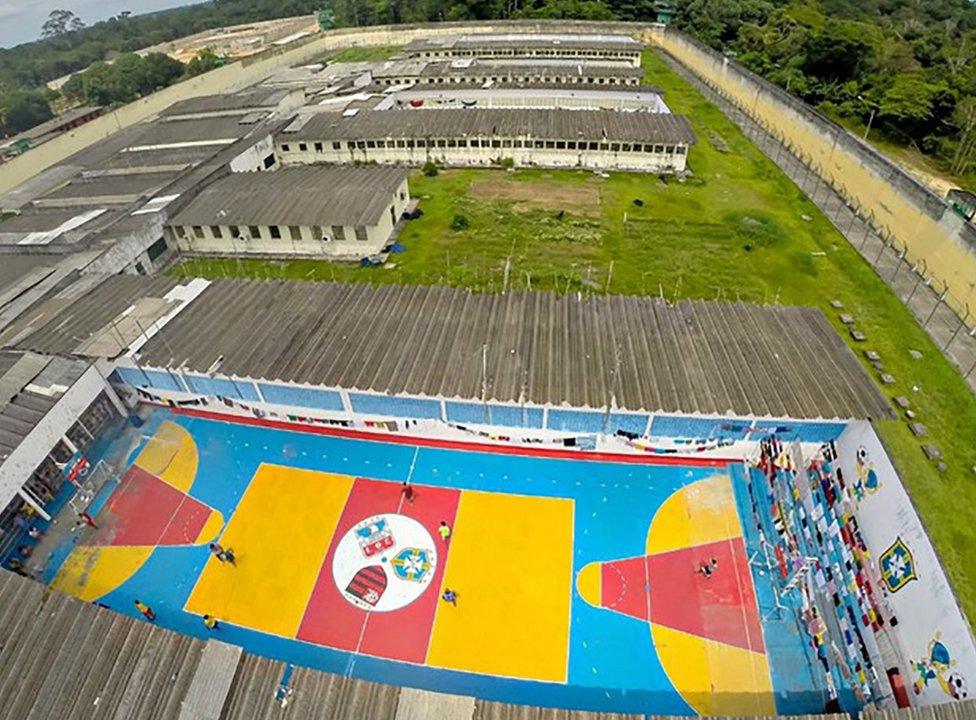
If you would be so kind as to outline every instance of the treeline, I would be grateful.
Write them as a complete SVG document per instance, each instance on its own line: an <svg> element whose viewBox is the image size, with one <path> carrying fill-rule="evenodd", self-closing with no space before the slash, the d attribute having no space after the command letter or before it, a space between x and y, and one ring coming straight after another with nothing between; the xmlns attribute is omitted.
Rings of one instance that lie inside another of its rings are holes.
<svg viewBox="0 0 976 720"><path fill-rule="evenodd" d="M130 15L125 13L106 21L7 49L0 49L0 91L23 87L40 87L52 80L84 69L94 62L108 60L120 54L135 51L209 29L283 17L311 14L322 4L321 0L213 0L211 2L143 15ZM138 3L134 2L132 9L138 11Z"/></svg>
<svg viewBox="0 0 976 720"><path fill-rule="evenodd" d="M675 24L700 40L730 56L838 120L845 121L940 159L946 169L963 177L976 172L976 5L966 0L813 0L809 2L779 2L772 0L676 0Z"/></svg>

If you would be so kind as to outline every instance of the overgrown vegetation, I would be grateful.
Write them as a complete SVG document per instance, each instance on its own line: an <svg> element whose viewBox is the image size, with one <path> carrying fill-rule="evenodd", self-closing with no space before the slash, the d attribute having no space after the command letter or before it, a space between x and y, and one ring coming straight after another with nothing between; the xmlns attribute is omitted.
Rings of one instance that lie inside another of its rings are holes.
<svg viewBox="0 0 976 720"><path fill-rule="evenodd" d="M699 142L688 157L696 182L663 181L653 176L612 173L606 180L582 171L451 169L431 178L418 171L411 176L411 193L420 199L424 217L408 223L400 239L408 252L391 256L391 266L363 269L352 264L309 261L190 260L172 271L176 275L279 277L378 283L442 284L492 291L508 288L565 292L662 295L668 299L695 298L773 302L819 306L841 332L845 331L829 301L841 300L897 382L888 392L910 397L914 412L946 455L949 468L942 476L926 459L903 421L878 421L877 426L926 523L967 613L976 617L976 579L968 557L976 543L976 487L971 467L976 466L976 400L921 327L870 267L809 200L723 114L669 70L660 58L648 51L644 60L649 82L664 88L672 109L689 117L699 137L721 136L728 152L721 152L708 142ZM539 198L527 207L506 184L526 183L525 195ZM470 228L463 233L450 230L455 214L466 216ZM568 188L559 199L542 208L555 184ZM493 189L495 200L482 190L472 199L472 186ZM921 359L912 359L909 349L921 351Z"/></svg>

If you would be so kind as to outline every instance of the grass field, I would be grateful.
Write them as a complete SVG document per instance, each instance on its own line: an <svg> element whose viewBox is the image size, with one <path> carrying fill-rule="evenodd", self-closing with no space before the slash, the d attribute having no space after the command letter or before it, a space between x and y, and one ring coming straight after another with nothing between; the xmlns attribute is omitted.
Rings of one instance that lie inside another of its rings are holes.
<svg viewBox="0 0 976 720"><path fill-rule="evenodd" d="M818 209L719 111L672 71L650 50L644 56L647 82L662 87L672 111L688 116L700 139L688 157L694 178L683 183L645 175L613 174L606 180L584 171L451 170L430 179L417 173L411 178L411 193L420 199L424 217L407 225L401 239L408 252L390 257L395 267L366 269L338 263L191 260L172 270L176 275L279 277L382 283L446 284L490 291L531 288L563 292L647 294L676 298L732 299L819 306L842 332L830 300L839 299L870 340L855 350L873 349L881 353L886 370L897 379L889 394L908 396L932 443L939 445L950 468L942 475L923 457L918 443L902 421L879 421L878 428L929 529L966 612L976 617L976 573L969 558L976 540L976 399L912 316ZM455 213L467 216L469 228L461 232L450 230ZM568 189L556 196L546 191L555 182ZM523 193L510 190L513 183L525 184ZM921 351L922 359L912 359L908 349Z"/></svg>
<svg viewBox="0 0 976 720"><path fill-rule="evenodd" d="M329 55L324 58L330 62L372 62L388 60L402 50L402 46L354 46L345 49L333 55Z"/></svg>

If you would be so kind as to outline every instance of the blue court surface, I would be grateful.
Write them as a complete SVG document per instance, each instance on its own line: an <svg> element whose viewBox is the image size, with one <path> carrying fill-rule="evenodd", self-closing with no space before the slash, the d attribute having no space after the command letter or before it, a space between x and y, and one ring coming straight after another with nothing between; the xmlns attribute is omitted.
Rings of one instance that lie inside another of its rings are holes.
<svg viewBox="0 0 976 720"><path fill-rule="evenodd" d="M714 466L689 460L687 465L583 460L415 445L225 422L155 407L143 426L119 428L90 461L112 469L115 479L98 504L97 528L57 550L47 575L55 588L137 617L135 598L152 607L158 624L191 636L213 636L261 655L353 677L507 702L617 712L727 715L817 712L827 700L792 609L777 604L772 575L757 559L758 543L741 463ZM220 562L207 547L215 540L235 552L236 566ZM217 631L203 627L204 613L220 620ZM440 599L448 587L457 593L456 605ZM441 522L452 529L448 540L441 538ZM411 482L412 496L402 493L404 480Z"/></svg>

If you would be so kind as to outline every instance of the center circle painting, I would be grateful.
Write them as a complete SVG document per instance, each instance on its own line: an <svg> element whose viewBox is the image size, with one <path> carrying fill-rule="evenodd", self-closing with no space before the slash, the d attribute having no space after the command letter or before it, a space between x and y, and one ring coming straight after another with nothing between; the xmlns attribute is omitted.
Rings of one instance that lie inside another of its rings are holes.
<svg viewBox="0 0 976 720"><path fill-rule="evenodd" d="M352 604L364 610L376 612L390 612L409 605L424 593L435 573L437 557L435 544L429 531L417 521L404 515L391 513L372 516L356 524L344 535L337 545L332 564L333 577L340 594Z"/></svg>

